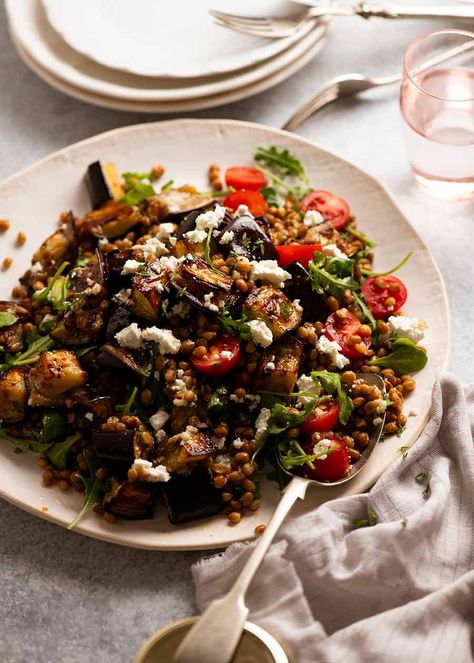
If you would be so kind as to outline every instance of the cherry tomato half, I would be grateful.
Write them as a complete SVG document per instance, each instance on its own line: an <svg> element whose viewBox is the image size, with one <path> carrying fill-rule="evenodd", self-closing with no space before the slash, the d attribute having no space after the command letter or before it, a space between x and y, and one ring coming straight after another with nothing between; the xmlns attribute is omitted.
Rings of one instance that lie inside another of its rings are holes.
<svg viewBox="0 0 474 663"><path fill-rule="evenodd" d="M235 337L226 335L219 338L211 345L207 353L201 357L197 357L191 354L190 360L194 367L203 374L215 377L221 376L231 371L238 363L240 356L240 341Z"/></svg>
<svg viewBox="0 0 474 663"><path fill-rule="evenodd" d="M347 223L350 213L349 207L346 201L342 198L330 192L322 190L317 190L308 194L301 200L300 207L303 212L310 210L318 210L326 221L330 221L335 229L340 229Z"/></svg>
<svg viewBox="0 0 474 663"><path fill-rule="evenodd" d="M349 468L349 457L347 449L344 443L331 434L329 434L324 438L331 441L331 447L336 449L327 454L326 458L320 458L313 461L314 466L314 470L305 465L303 471L305 476L311 479L333 481L340 479L346 474ZM314 454L315 443L311 441L302 446L307 454Z"/></svg>
<svg viewBox="0 0 474 663"><path fill-rule="evenodd" d="M303 433L309 436L316 432L324 432L331 431L338 422L339 420L339 409L337 401L330 401L324 403L315 408L310 417L299 425L299 430Z"/></svg>
<svg viewBox="0 0 474 663"><path fill-rule="evenodd" d="M261 171L253 168L235 166L227 169L225 173L225 181L228 186L239 190L243 189L256 191L266 186L267 180Z"/></svg>
<svg viewBox="0 0 474 663"><path fill-rule="evenodd" d="M245 190L239 190L229 194L223 201L223 205L233 211L237 209L239 205L243 204L247 205L252 215L256 217L262 216L266 212L268 208L267 204L261 193L259 191Z"/></svg>
<svg viewBox="0 0 474 663"><path fill-rule="evenodd" d="M341 353L348 358L356 358L360 357L364 354L355 348L356 343L349 343L351 337L356 335L361 337L361 344L368 349L370 346L371 339L370 335L360 334L360 328L361 322L355 315L348 311L345 318L340 318L336 313L332 313L327 319L325 326L325 335L329 340L336 341L341 347Z"/></svg>
<svg viewBox="0 0 474 663"><path fill-rule="evenodd" d="M322 246L319 244L292 244L288 245L274 246L278 254L278 264L283 268L296 261L299 261L306 269L310 260L312 260L316 251L322 251Z"/></svg>
<svg viewBox="0 0 474 663"><path fill-rule="evenodd" d="M391 275L385 276L374 276L370 277L363 282L361 288L362 294L372 313L376 319L385 319L400 309L407 300L407 290L403 282L398 278Z"/></svg>

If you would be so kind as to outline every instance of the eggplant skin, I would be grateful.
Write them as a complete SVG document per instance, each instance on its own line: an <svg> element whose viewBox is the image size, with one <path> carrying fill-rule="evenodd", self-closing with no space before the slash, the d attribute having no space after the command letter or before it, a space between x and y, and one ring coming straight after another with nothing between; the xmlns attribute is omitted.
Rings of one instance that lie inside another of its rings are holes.
<svg viewBox="0 0 474 663"><path fill-rule="evenodd" d="M50 335L54 340L66 346L84 345L96 339L102 331L105 324L105 311L102 305L97 308L92 309L88 309L84 307L69 310L57 326L52 331Z"/></svg>
<svg viewBox="0 0 474 663"><path fill-rule="evenodd" d="M264 351L261 357L257 374L257 390L270 391L282 394L289 394L293 392L297 380L302 357L302 351L303 347L301 342L294 337L285 336Z"/></svg>
<svg viewBox="0 0 474 663"><path fill-rule="evenodd" d="M25 373L24 369L16 368L12 368L7 372L0 376L0 420L6 423L16 423L21 421L25 418L28 395Z"/></svg>
<svg viewBox="0 0 474 663"><path fill-rule="evenodd" d="M124 204L119 201L112 200L107 202L99 209L90 212L76 222L76 226L80 237L86 237L92 235L98 237L106 237L110 239L114 239L123 235L140 222L143 218L140 212L135 208Z"/></svg>
<svg viewBox="0 0 474 663"><path fill-rule="evenodd" d="M4 348L5 351L11 354L14 354L22 350L24 343L24 336L22 323L28 319L29 313L26 308L14 302L4 301L0 301L0 312L6 312L10 313L18 318L16 322L9 326L0 328L0 346Z"/></svg>
<svg viewBox="0 0 474 663"><path fill-rule="evenodd" d="M73 352L66 350L54 350L42 352L37 363L30 371L29 376L29 380L31 392L38 393L41 397L54 399L57 397L74 388L81 387L87 383L88 377L87 373L82 369L76 356Z"/></svg>
<svg viewBox="0 0 474 663"><path fill-rule="evenodd" d="M280 290L271 286L261 286L248 296L243 306L243 312L249 320L258 319L263 320L271 330L275 340L297 327L301 321L302 315L301 307L295 306L287 296Z"/></svg>
<svg viewBox="0 0 474 663"><path fill-rule="evenodd" d="M120 462L124 462L130 464L135 460L135 439L137 435L136 431L132 430L127 430L120 432L115 432L109 431L105 432L101 430L95 430L92 434L92 438L96 453L99 457L106 458Z"/></svg>
<svg viewBox="0 0 474 663"><path fill-rule="evenodd" d="M96 209L111 200L119 200L124 194L124 190L115 164L110 163L102 164L99 160L89 165L85 177L86 184L89 192L92 208Z"/></svg>
<svg viewBox="0 0 474 663"><path fill-rule="evenodd" d="M210 460L217 451L216 445L203 433L196 428L189 426L185 431L171 437L163 443L160 449L160 453L164 459L164 463L169 471L179 474L190 474L197 466Z"/></svg>
<svg viewBox="0 0 474 663"><path fill-rule="evenodd" d="M159 321L162 301L161 293L170 279L165 271L164 274L150 277L137 275L132 278L131 292L126 305L135 315L146 320L154 322Z"/></svg>
<svg viewBox="0 0 474 663"><path fill-rule="evenodd" d="M120 483L114 479L111 491L104 496L103 503L104 510L126 519L133 520L149 519L153 518L154 512L154 499L155 491L153 487L147 486L140 482L127 482Z"/></svg>
<svg viewBox="0 0 474 663"><path fill-rule="evenodd" d="M152 197L148 201L148 206L153 214L157 216L161 221L167 218L186 214L195 210L201 211L213 202L213 198L209 196L171 189L162 192Z"/></svg>
<svg viewBox="0 0 474 663"><path fill-rule="evenodd" d="M303 309L302 318L302 322L310 321L314 322L327 319L329 312L324 296L320 295L313 291L308 271L297 260L284 268L291 274L291 278L285 282L283 290L290 300L298 299Z"/></svg>
<svg viewBox="0 0 474 663"><path fill-rule="evenodd" d="M221 512L225 505L220 498L220 492L214 487L209 469L197 469L189 476L174 475L171 479L162 486L164 500L168 508L168 516L171 524L178 524L194 520L213 516Z"/></svg>
<svg viewBox="0 0 474 663"><path fill-rule="evenodd" d="M226 299L232 288L233 280L225 274L218 273L210 268L205 261L199 258L191 258L185 260L180 264L178 269L172 277L171 284L178 293L181 296L192 304L204 310L209 310L209 305L206 301L205 296L212 295L210 304L219 307Z"/></svg>
<svg viewBox="0 0 474 663"><path fill-rule="evenodd" d="M278 255L276 250L270 239L260 227L256 220L249 216L241 216L231 221L221 232L217 239L219 250L226 257L231 253L252 260L260 260L277 259ZM226 231L232 232L234 236L232 240L226 244L219 244L220 239Z"/></svg>

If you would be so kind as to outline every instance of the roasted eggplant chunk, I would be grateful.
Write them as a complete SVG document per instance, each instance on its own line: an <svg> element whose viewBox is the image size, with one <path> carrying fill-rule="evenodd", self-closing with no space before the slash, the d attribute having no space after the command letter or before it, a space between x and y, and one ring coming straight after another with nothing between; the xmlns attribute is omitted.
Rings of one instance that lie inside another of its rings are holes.
<svg viewBox="0 0 474 663"><path fill-rule="evenodd" d="M206 406L201 405L198 402L196 407L184 406L173 406L171 412L170 421L171 433L176 434L186 429L188 424L192 424L192 420L198 420L202 425L210 426L210 422L209 413Z"/></svg>
<svg viewBox="0 0 474 663"><path fill-rule="evenodd" d="M168 273L164 272L160 274L148 276L137 275L132 278L132 285L130 295L126 305L136 316L153 322L159 320L162 301L162 293L169 280Z"/></svg>
<svg viewBox="0 0 474 663"><path fill-rule="evenodd" d="M101 332L105 324L106 307L102 305L93 309L89 309L82 305L79 309L71 308L62 319L58 326L53 329L50 335L53 339L66 346L84 345L97 339Z"/></svg>
<svg viewBox="0 0 474 663"><path fill-rule="evenodd" d="M160 448L160 454L163 458L168 471L180 474L189 474L199 465L208 461L217 451L216 445L203 433L196 428L188 426L184 432L175 435L164 442Z"/></svg>
<svg viewBox="0 0 474 663"><path fill-rule="evenodd" d="M120 483L114 479L111 491L104 496L103 505L104 510L112 513L126 519L134 520L149 519L153 518L153 505L155 492L153 487L145 485L140 482L128 482Z"/></svg>
<svg viewBox="0 0 474 663"><path fill-rule="evenodd" d="M77 267L71 271L70 276L71 289L79 296L83 296L84 302L89 307L97 306L106 294L105 283L106 285L106 269L103 255L97 250L84 267Z"/></svg>
<svg viewBox="0 0 474 663"><path fill-rule="evenodd" d="M74 263L76 255L76 250L74 238L70 235L70 225L64 225L54 233L48 237L34 254L32 260L34 264L39 263L46 274L50 275L54 273L63 261L68 260Z"/></svg>
<svg viewBox="0 0 474 663"><path fill-rule="evenodd" d="M112 314L108 321L106 331L106 341L114 341L115 335L134 321L134 316L128 309L120 305Z"/></svg>
<svg viewBox="0 0 474 663"><path fill-rule="evenodd" d="M330 220L309 228L303 240L300 241L305 244L320 244L324 245L329 244L334 244L340 238L340 234L334 227Z"/></svg>
<svg viewBox="0 0 474 663"><path fill-rule="evenodd" d="M120 370L127 369L141 376L145 369L144 364L148 364L150 360L137 359L135 355L131 351L108 343L101 348L101 351L97 358L97 363L103 366L114 368Z"/></svg>
<svg viewBox="0 0 474 663"><path fill-rule="evenodd" d="M284 394L288 394L293 393L302 357L302 345L296 338L290 337L284 337L264 351L259 364L257 379L257 390L268 391Z"/></svg>
<svg viewBox="0 0 474 663"><path fill-rule="evenodd" d="M192 304L205 310L210 310L216 312L226 299L233 285L233 280L228 276L212 270L203 259L196 258L183 260L173 277L171 283L177 291L179 296L181 296Z"/></svg>
<svg viewBox="0 0 474 663"><path fill-rule="evenodd" d="M27 401L27 388L24 369L19 368L13 368L0 376L0 420L5 423L16 423L22 421L25 416Z"/></svg>
<svg viewBox="0 0 474 663"><path fill-rule="evenodd" d="M239 256L245 257L251 260L277 259L277 252L270 239L260 227L255 219L249 216L241 216L231 221L221 232L217 239L217 243L220 251L227 257L231 252ZM230 242L223 244L219 244L222 237L225 232L233 232L233 237Z"/></svg>
<svg viewBox="0 0 474 663"><path fill-rule="evenodd" d="M117 432L105 432L101 430L94 430L92 436L95 450L98 456L120 462L126 463L130 465L138 455L136 455L139 433L134 430L128 430Z"/></svg>
<svg viewBox="0 0 474 663"><path fill-rule="evenodd" d="M95 423L104 421L114 413L114 410L112 400L109 396L98 396L94 398L89 398L86 392L81 394L80 392L74 394L74 402L85 408L93 414L93 420Z"/></svg>
<svg viewBox="0 0 474 663"><path fill-rule="evenodd" d="M148 204L152 206L154 212L159 214L160 221L170 217L186 214L194 210L201 210L209 205L214 199L210 196L171 189L164 191L148 200Z"/></svg>
<svg viewBox="0 0 474 663"><path fill-rule="evenodd" d="M292 303L282 291L272 286L262 286L249 295L243 306L243 311L248 319L260 319L264 321L271 330L275 340L297 327L301 320L302 312L300 307Z"/></svg>
<svg viewBox="0 0 474 663"><path fill-rule="evenodd" d="M8 313L14 316L18 319L10 325L1 327L0 330L0 345L7 353L14 354L21 351L23 347L23 340L24 336L22 323L27 320L29 313L26 308L14 302L0 301L0 312L4 313Z"/></svg>
<svg viewBox="0 0 474 663"><path fill-rule="evenodd" d="M308 271L297 261L284 268L291 274L291 278L285 282L283 290L288 297L292 300L298 299L303 309L303 313L302 322L310 321L313 322L326 319L329 312L323 296L313 291Z"/></svg>
<svg viewBox="0 0 474 663"><path fill-rule="evenodd" d="M119 201L125 193L115 164L111 163L101 164L100 160L89 165L85 177L86 184L89 192L92 208L95 209L110 201Z"/></svg>
<svg viewBox="0 0 474 663"><path fill-rule="evenodd" d="M222 511L225 505L220 498L220 492L213 486L211 473L206 469L199 469L189 476L175 475L166 483L162 487L165 502L168 508L170 523L177 524L212 516Z"/></svg>
<svg viewBox="0 0 474 663"><path fill-rule="evenodd" d="M76 355L72 352L68 350L52 350L41 353L37 364L31 369L29 374L30 386L36 391L46 397L55 397L73 388L84 386L87 381L87 374L81 367Z"/></svg>
<svg viewBox="0 0 474 663"><path fill-rule="evenodd" d="M112 239L119 237L127 232L142 220L142 215L136 208L123 204L118 201L110 201L104 205L99 209L89 213L77 221L76 225L80 236L83 237L90 235Z"/></svg>

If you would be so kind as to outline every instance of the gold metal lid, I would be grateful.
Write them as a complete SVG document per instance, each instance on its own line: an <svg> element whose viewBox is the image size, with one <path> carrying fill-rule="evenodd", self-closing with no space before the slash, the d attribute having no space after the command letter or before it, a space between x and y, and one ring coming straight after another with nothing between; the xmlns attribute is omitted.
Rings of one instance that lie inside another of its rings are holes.
<svg viewBox="0 0 474 663"><path fill-rule="evenodd" d="M234 654L231 663L293 663L282 646L273 636L264 629L250 622L246 622L244 628L241 639ZM172 663L174 653L177 651L179 645L198 617L191 617L173 623L162 628L148 639L142 646L136 655L133 663ZM212 663L211 659L208 663Z"/></svg>

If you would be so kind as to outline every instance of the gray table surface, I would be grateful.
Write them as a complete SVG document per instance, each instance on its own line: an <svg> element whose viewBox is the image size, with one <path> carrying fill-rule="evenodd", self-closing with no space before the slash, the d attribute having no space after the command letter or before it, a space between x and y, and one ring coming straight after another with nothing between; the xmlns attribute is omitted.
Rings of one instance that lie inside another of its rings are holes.
<svg viewBox="0 0 474 663"><path fill-rule="evenodd" d="M129 662L141 641L162 625L195 612L190 566L202 553L157 553L121 548L73 534L2 502L0 506L0 642L1 660L11 662ZM412 179L402 141L396 89L392 87L367 94L356 102L339 103L307 122L298 133L357 163L389 187L432 251L444 275L451 304L454 335L452 369L464 382L472 380L474 366L473 339L474 308L472 304L474 202L451 203L435 200L417 188ZM57 149L112 128L161 118L96 108L67 97L47 86L23 65L8 36L3 2L0 8L0 179L5 177ZM394 23L345 18L332 26L329 42L321 54L292 78L269 91L241 102L187 115L210 118L232 118L261 122L278 128L307 95L332 76L354 70L379 76L400 70L403 50L414 37L433 28L435 23L419 22Z"/></svg>

